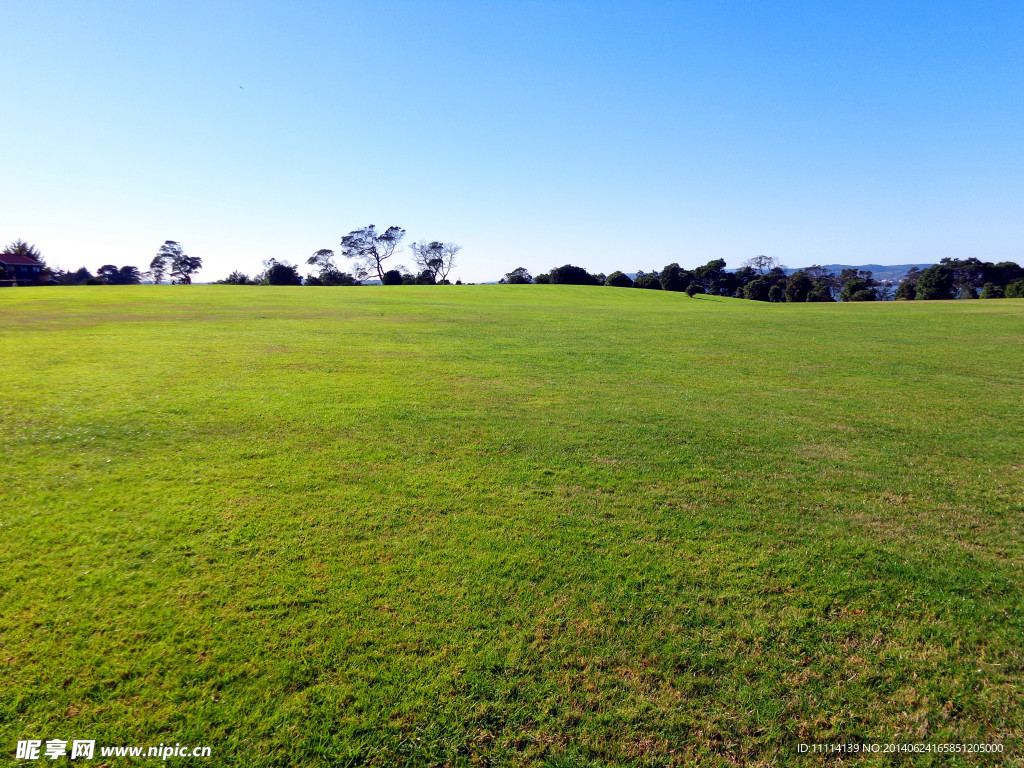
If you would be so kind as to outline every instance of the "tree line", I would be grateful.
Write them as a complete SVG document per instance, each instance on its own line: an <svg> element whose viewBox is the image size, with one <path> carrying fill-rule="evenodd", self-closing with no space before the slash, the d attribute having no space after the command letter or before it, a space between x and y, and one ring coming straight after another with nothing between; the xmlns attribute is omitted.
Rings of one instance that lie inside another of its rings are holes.
<svg viewBox="0 0 1024 768"><path fill-rule="evenodd" d="M634 272L590 273L584 268L568 264L534 276L521 267L503 275L500 284L564 284L638 288L732 297L769 302L804 302L1024 298L1024 268L1015 263L946 258L925 269L912 268L901 281L879 281L867 270L844 269L837 273L817 265L791 272L773 257L760 255L747 260L738 270L728 270L724 259L713 260L690 271L673 262L659 270ZM305 261L313 269L304 278L296 265L270 258L263 263L263 271L252 277L237 271L217 283L243 285L353 286L376 280L384 285L418 285L447 284L461 246L448 242L423 240L410 244L415 270L387 263L395 257L407 231L394 225L380 232L372 225L351 231L341 238L339 251L319 249ZM134 266L103 265L94 275L84 267L72 272L48 267L38 248L19 239L5 248L0 254L32 258L42 267L34 281L41 285L127 285L150 281L154 283L191 284L193 275L202 268L202 259L185 254L180 242L165 241L144 272ZM344 272L335 261L337 254L348 261ZM0 281L10 278L0 271Z"/></svg>
<svg viewBox="0 0 1024 768"><path fill-rule="evenodd" d="M375 280L384 285L419 284L450 284L449 275L455 265L455 259L462 247L454 243L423 240L409 244L416 270L412 273L402 264L390 269L386 262L396 255L407 231L397 226L389 227L380 233L374 224L350 232L341 238L339 255L348 260L347 271L342 271L335 262L336 254L333 249L321 249L313 253L305 262L314 269L304 279L298 266L271 258L263 262L264 270L251 278L238 270L217 283L239 285L265 284L272 285L352 286Z"/></svg>
<svg viewBox="0 0 1024 768"><path fill-rule="evenodd" d="M810 302L961 299L982 298L1024 298L1024 268L1013 262L990 263L973 258L964 260L947 258L923 270L913 267L899 283L875 280L871 271L848 268L836 273L818 265L794 271L788 270L774 258L762 255L751 258L738 270L727 270L725 260L719 258L690 271L673 262L659 270L638 270L632 277L621 271L592 274L582 267L567 265L533 276L522 266L505 275L499 282L506 284L553 284L596 285L684 292L691 296L705 294L768 302Z"/></svg>

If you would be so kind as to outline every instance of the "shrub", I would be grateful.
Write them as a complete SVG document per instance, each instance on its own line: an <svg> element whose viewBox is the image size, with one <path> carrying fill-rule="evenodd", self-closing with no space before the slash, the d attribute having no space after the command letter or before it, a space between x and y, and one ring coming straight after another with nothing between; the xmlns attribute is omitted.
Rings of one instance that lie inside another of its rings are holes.
<svg viewBox="0 0 1024 768"><path fill-rule="evenodd" d="M778 284L773 284L769 290L768 295L769 301L775 303L780 303L785 301L785 295L782 287Z"/></svg>
<svg viewBox="0 0 1024 768"><path fill-rule="evenodd" d="M697 282L692 282L686 287L686 292L688 296L692 297L698 294L704 294L705 292L704 288L702 284Z"/></svg>
<svg viewBox="0 0 1024 768"><path fill-rule="evenodd" d="M383 274L382 285L403 285L403 276L399 270L389 270Z"/></svg>

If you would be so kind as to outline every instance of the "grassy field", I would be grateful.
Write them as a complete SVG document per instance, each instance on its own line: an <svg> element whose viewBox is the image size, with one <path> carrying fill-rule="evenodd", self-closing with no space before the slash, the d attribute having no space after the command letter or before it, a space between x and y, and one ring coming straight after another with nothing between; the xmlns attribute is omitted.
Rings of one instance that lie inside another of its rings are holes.
<svg viewBox="0 0 1024 768"><path fill-rule="evenodd" d="M0 444L4 453L0 498L0 754L9 759L19 739L95 739L98 744L210 745L211 760L171 759L167 764L245 766L506 766L817 765L838 760L799 752L801 743L1002 744L1003 754L879 754L851 759L857 765L1024 765L1024 300L780 306L654 291L560 286L306 288L134 286L0 291Z"/></svg>

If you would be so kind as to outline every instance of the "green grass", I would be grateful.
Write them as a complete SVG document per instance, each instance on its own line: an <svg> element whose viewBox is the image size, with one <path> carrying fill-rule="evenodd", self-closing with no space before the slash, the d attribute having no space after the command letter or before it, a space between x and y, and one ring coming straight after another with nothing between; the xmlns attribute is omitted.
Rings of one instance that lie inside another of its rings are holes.
<svg viewBox="0 0 1024 768"><path fill-rule="evenodd" d="M0 749L11 758L18 739L89 738L104 744L209 744L215 766L391 766L818 765L835 759L798 753L798 744L819 742L1002 743L1003 755L874 755L857 765L1021 765L1024 758L1024 536L1024 300L781 306L650 291L552 286L353 288L138 287L11 289L0 292L0 443L4 452L0 497Z"/></svg>

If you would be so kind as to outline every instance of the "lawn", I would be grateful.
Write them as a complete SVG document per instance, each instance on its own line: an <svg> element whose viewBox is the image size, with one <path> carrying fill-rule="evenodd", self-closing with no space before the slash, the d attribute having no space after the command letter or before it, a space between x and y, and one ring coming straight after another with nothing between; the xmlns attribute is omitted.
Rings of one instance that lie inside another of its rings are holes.
<svg viewBox="0 0 1024 768"><path fill-rule="evenodd" d="M169 759L171 765L278 766L505 766L818 765L838 760L799 750L814 743L999 744L1003 753L878 753L851 759L857 765L1024 765L1024 300L786 305L641 290L556 286L364 287L101 286L0 290L0 443L4 460L0 494L0 751L11 758L20 739L95 739L98 744L209 745L212 759Z"/></svg>

